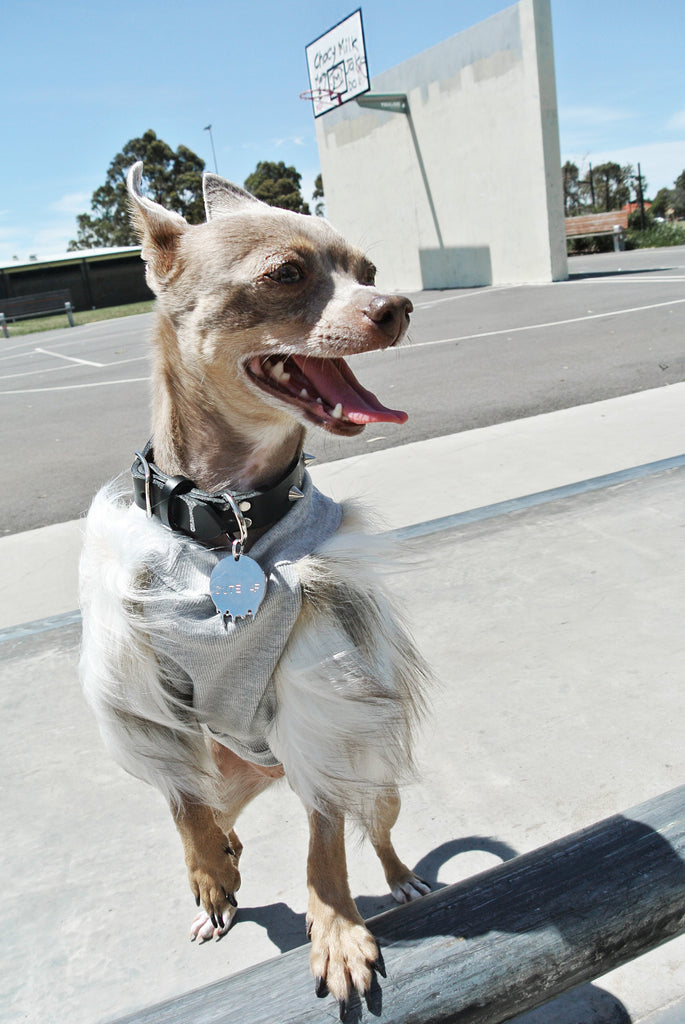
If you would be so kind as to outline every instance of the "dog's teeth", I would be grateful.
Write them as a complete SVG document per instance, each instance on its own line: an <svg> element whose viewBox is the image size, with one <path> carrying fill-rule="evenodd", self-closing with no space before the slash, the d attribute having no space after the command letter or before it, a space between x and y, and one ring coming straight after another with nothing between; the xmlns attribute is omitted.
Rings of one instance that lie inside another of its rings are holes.
<svg viewBox="0 0 685 1024"><path fill-rule="evenodd" d="M343 412L341 403L337 403L331 414L333 418L341 419L343 415Z"/></svg>
<svg viewBox="0 0 685 1024"><path fill-rule="evenodd" d="M323 401L321 397L319 396L317 396L316 401L319 404L323 404Z"/></svg>
<svg viewBox="0 0 685 1024"><path fill-rule="evenodd" d="M306 388L302 388L300 392L300 397L304 399L308 399L310 397L308 392Z"/></svg>
<svg viewBox="0 0 685 1024"><path fill-rule="evenodd" d="M286 382L290 380L290 374L285 370L283 361L279 361L271 366L270 369L271 376L280 382Z"/></svg>

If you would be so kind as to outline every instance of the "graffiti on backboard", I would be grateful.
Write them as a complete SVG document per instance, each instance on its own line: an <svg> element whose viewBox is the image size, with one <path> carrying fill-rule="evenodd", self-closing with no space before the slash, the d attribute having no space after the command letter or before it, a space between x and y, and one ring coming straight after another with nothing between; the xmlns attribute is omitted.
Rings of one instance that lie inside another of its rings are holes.
<svg viewBox="0 0 685 1024"><path fill-rule="evenodd" d="M315 117L369 90L369 80L366 60L361 10L357 11L306 47L306 52L310 83L310 88L314 94L313 101Z"/></svg>

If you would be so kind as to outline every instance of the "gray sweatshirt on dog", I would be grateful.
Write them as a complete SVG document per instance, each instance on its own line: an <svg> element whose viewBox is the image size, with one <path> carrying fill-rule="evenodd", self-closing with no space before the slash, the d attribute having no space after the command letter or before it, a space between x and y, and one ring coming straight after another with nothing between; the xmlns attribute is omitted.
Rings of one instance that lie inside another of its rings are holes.
<svg viewBox="0 0 685 1024"><path fill-rule="evenodd" d="M152 567L153 580L144 602L146 621L154 652L171 689L193 707L200 721L209 728L217 740L248 761L268 767L278 763L267 744L266 731L275 714L276 702L272 676L302 606L301 587L295 563L321 546L341 525L342 507L316 489L307 473L303 486L304 497L249 550L249 556L258 562L267 580L266 594L254 618L227 622L217 610L210 595L210 576L217 563L231 552L210 550L189 538L175 536L174 553L165 564Z"/></svg>

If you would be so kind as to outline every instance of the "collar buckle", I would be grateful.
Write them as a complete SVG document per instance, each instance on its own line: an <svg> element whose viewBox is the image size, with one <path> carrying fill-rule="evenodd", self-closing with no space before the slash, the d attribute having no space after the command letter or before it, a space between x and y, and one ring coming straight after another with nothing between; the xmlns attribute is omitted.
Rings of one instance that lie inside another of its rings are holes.
<svg viewBox="0 0 685 1024"><path fill-rule="evenodd" d="M306 475L306 456L302 454L296 458L279 481L269 488L234 495L227 491L211 494L201 491L186 477L168 476L155 465L152 444L150 440L142 450L135 452L136 459L131 467L134 503L144 510L148 519L158 517L166 528L183 533L203 543L215 543L222 534L234 539L237 532L242 548L247 538L249 528L268 529L286 515L295 501L304 496L302 489Z"/></svg>
<svg viewBox="0 0 685 1024"><path fill-rule="evenodd" d="M151 471L150 466L144 454L138 451L134 451L143 469L144 477L144 489L146 518L151 519L153 515L151 496Z"/></svg>

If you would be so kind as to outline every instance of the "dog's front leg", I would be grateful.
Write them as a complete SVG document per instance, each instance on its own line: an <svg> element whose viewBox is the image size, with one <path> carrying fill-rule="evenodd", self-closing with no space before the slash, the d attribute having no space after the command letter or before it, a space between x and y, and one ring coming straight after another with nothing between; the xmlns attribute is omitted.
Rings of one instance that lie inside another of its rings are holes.
<svg viewBox="0 0 685 1024"><path fill-rule="evenodd" d="M325 995L328 990L339 1002L343 1017L351 986L362 995L370 989L374 969L383 970L374 938L364 924L349 891L344 840L344 817L338 814L325 816L315 811L309 814L310 838L307 872L309 895L307 918L308 933L312 943L310 962L315 979L317 995Z"/></svg>
<svg viewBox="0 0 685 1024"><path fill-rule="evenodd" d="M391 838L391 830L397 819L400 808L400 797L396 788L391 788L376 797L372 820L368 829L374 848L382 864L387 881L394 899L400 903L407 903L430 892L430 886L418 876L400 860L394 848Z"/></svg>
<svg viewBox="0 0 685 1024"><path fill-rule="evenodd" d="M212 809L202 805L185 801L172 813L183 844L190 885L198 907L201 903L216 929L227 930L236 911L237 905L234 894L240 886L240 876L237 866L240 851L233 850L226 835L217 825Z"/></svg>

